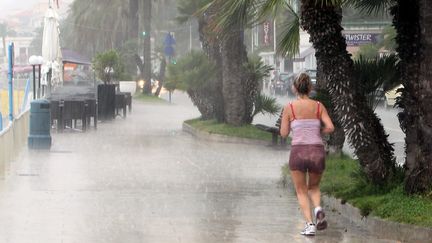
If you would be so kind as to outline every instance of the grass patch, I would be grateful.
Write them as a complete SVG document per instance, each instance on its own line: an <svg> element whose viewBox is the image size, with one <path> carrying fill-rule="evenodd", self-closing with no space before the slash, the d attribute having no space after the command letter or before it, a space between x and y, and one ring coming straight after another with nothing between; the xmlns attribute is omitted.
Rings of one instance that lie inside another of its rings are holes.
<svg viewBox="0 0 432 243"><path fill-rule="evenodd" d="M140 93L138 93L134 95L133 98L144 102L155 103L166 103L167 101L159 97L152 95L148 95Z"/></svg>
<svg viewBox="0 0 432 243"><path fill-rule="evenodd" d="M195 119L184 121L189 125L199 130L209 132L209 133L225 135L235 137L251 139L262 140L271 142L272 138L271 134L267 132L261 130L252 125L234 126L222 123L219 123L215 120L203 120L199 119Z"/></svg>
<svg viewBox="0 0 432 243"><path fill-rule="evenodd" d="M321 191L349 203L360 209L362 216L372 215L392 221L428 227L432 227L432 200L429 196L409 195L404 194L402 182L383 188L379 188L369 183L364 179L364 175L359 172L360 168L358 162L345 155L340 158L332 157L328 157L326 163L326 169L323 176L321 184ZM283 178L287 181L289 176L289 169L285 165L282 169Z"/></svg>

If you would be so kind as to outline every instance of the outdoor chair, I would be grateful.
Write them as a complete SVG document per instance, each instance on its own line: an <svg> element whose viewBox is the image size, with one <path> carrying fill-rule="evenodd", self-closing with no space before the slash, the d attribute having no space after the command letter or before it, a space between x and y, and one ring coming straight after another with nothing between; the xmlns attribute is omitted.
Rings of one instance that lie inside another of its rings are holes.
<svg viewBox="0 0 432 243"><path fill-rule="evenodd" d="M97 129L98 115L97 108L97 104L96 99L88 99L86 100L85 101L85 113L86 121L88 125L91 125L91 118L93 118L94 125L95 129Z"/></svg>
<svg viewBox="0 0 432 243"><path fill-rule="evenodd" d="M61 126L62 120L62 105L60 101L56 100L51 100L50 102L50 106L51 124L53 126L55 122L56 124L57 130L59 130Z"/></svg>
<svg viewBox="0 0 432 243"><path fill-rule="evenodd" d="M126 118L127 114L127 110L126 109L127 106L126 99L127 101L126 94L121 92L117 92L115 96L115 103L116 115L119 115L119 110L121 109L123 114L123 118Z"/></svg>
<svg viewBox="0 0 432 243"><path fill-rule="evenodd" d="M85 131L87 122L86 123L85 103L84 101L76 100L65 100L63 103L63 118L64 124L68 123L72 127L76 128L77 122L77 120L81 120L82 124L82 130Z"/></svg>

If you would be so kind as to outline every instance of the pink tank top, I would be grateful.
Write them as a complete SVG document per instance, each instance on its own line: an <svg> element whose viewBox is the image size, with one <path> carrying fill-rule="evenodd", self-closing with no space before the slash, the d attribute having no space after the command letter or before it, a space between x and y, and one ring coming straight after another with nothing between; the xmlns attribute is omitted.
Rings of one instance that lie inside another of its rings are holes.
<svg viewBox="0 0 432 243"><path fill-rule="evenodd" d="M316 119L296 119L292 103L290 105L293 117L293 121L291 122L292 136L292 140L291 145L323 145L321 134L320 106L320 102L317 102L318 106L317 117Z"/></svg>

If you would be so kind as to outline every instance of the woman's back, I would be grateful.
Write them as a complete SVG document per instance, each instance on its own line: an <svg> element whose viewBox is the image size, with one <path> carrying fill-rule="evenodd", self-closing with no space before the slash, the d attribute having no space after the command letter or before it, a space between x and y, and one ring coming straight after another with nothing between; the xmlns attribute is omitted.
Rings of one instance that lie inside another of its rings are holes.
<svg viewBox="0 0 432 243"><path fill-rule="evenodd" d="M291 122L291 128L293 133L292 140L292 145L322 145L323 143L321 136L321 111L322 111L320 103L309 99L295 101L289 105Z"/></svg>
<svg viewBox="0 0 432 243"><path fill-rule="evenodd" d="M297 119L319 119L318 115L319 114L317 113L322 111L322 105L316 101L311 99L300 99L292 102L289 108L291 109L294 108L294 112L296 120ZM293 121L292 113L292 109L291 112L291 118ZM320 111L317 110L320 109Z"/></svg>

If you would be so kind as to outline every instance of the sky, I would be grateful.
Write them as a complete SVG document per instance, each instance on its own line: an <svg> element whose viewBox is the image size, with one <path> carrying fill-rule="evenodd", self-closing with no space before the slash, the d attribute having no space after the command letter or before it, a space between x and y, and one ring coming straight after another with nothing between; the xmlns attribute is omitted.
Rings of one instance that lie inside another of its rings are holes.
<svg viewBox="0 0 432 243"><path fill-rule="evenodd" d="M7 21L9 17L9 16L13 15L22 11L26 11L30 10L39 4L43 4L42 6L46 6L50 1L55 7L55 0L0 0L0 22ZM60 8L60 13L63 13L67 11L68 7L68 5L74 0L58 0ZM40 5L39 5L39 14L41 10Z"/></svg>
<svg viewBox="0 0 432 243"><path fill-rule="evenodd" d="M10 10L25 9L39 2L44 2L44 1L48 2L48 0L18 0L20 1L14 0L0 0L0 6L1 12L2 12Z"/></svg>
<svg viewBox="0 0 432 243"><path fill-rule="evenodd" d="M0 0L0 9L1 13L3 13L12 10L19 10L28 9L38 3L47 3L50 1L54 4L54 0L4 0ZM66 6L63 4L67 4L73 1L71 0L59 0L59 4L61 8L62 7Z"/></svg>

